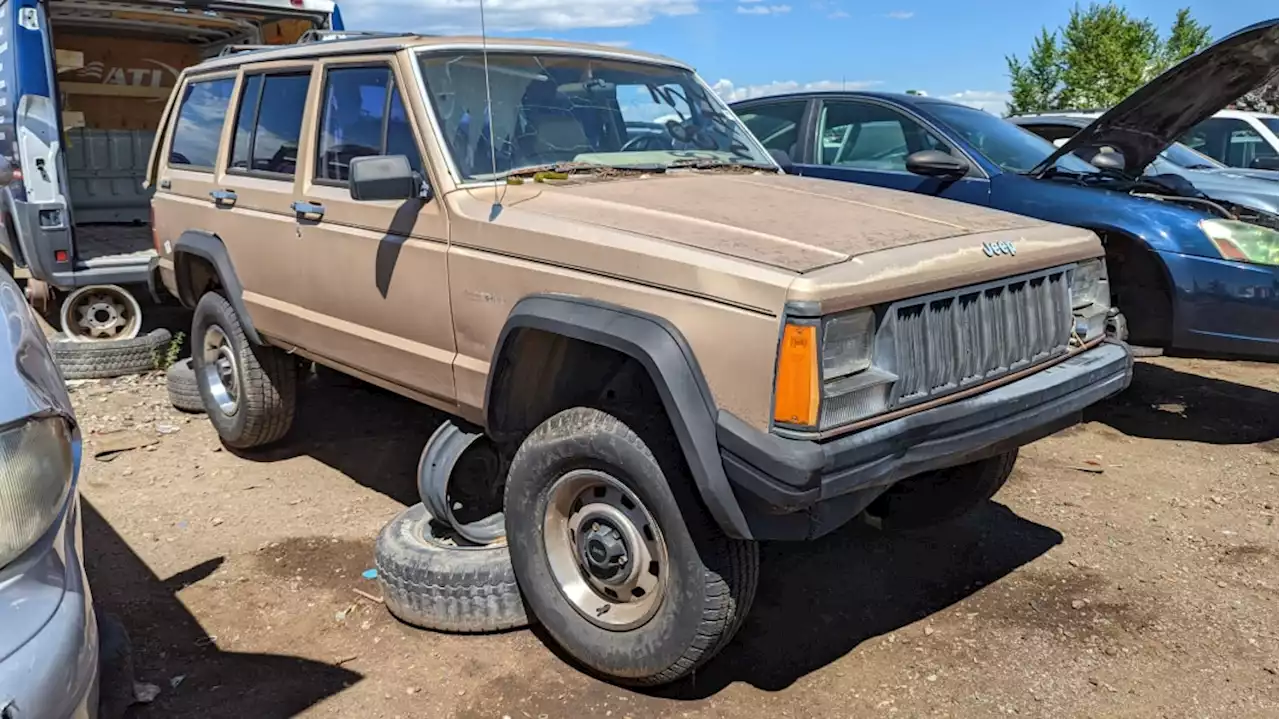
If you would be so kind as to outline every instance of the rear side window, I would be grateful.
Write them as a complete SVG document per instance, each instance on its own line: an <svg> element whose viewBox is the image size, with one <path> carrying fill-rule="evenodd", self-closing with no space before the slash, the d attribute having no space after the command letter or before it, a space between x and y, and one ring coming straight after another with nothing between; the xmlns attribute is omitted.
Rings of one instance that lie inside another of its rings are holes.
<svg viewBox="0 0 1280 719"><path fill-rule="evenodd" d="M234 83L234 78L212 80L188 83L184 91L171 144L169 162L170 166L185 166L207 169L214 168L224 118L227 112Z"/></svg>
<svg viewBox="0 0 1280 719"><path fill-rule="evenodd" d="M232 146L230 169L292 176L296 168L298 146L310 77L309 73L283 75L257 75L246 78L244 91L236 116L236 131Z"/></svg>
<svg viewBox="0 0 1280 719"><path fill-rule="evenodd" d="M395 85L390 69L384 66L337 68L327 72L323 94L319 141L317 147L316 180L344 183L348 180L350 161L357 157L390 154L406 155L413 169L422 172L421 160L404 105Z"/></svg>

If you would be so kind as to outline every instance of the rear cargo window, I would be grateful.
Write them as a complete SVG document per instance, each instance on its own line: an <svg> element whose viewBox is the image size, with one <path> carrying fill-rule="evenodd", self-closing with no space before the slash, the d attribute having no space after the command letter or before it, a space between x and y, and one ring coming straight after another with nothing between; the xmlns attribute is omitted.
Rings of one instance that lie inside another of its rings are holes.
<svg viewBox="0 0 1280 719"><path fill-rule="evenodd" d="M388 67L350 67L330 70L326 75L316 166L316 179L342 184L348 180L350 161L357 157L390 154L406 155L414 169L421 171L421 162L406 112Z"/></svg>
<svg viewBox="0 0 1280 719"><path fill-rule="evenodd" d="M180 108L170 150L169 164L175 166L186 166L210 169L214 168L223 122L227 112L234 81L233 77L208 81L194 82L187 85Z"/></svg>
<svg viewBox="0 0 1280 719"><path fill-rule="evenodd" d="M244 97L237 112L236 131L231 157L230 169L236 169L292 176L295 172L300 134L310 76L306 74L253 76L246 80Z"/></svg>

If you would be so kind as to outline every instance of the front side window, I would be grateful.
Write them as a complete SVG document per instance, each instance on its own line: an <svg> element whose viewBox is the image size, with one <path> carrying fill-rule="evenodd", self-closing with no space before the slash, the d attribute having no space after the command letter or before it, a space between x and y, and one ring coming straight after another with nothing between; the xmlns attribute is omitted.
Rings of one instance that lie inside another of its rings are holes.
<svg viewBox="0 0 1280 719"><path fill-rule="evenodd" d="M169 162L170 166L186 166L210 169L214 167L224 120L234 85L234 77L214 80L194 82L187 84L178 113L170 150Z"/></svg>
<svg viewBox="0 0 1280 719"><path fill-rule="evenodd" d="M949 148L938 138L913 119L888 107L866 103L833 102L824 105L819 122L817 155L819 164L869 170L906 172L906 157L914 152L931 149L949 152Z"/></svg>
<svg viewBox="0 0 1280 719"><path fill-rule="evenodd" d="M343 183L348 180L350 161L357 157L390 154L405 155L414 169L421 172L422 164L404 106L394 82L390 68L383 66L332 69L327 73L324 87L315 179Z"/></svg>
<svg viewBox="0 0 1280 719"><path fill-rule="evenodd" d="M808 101L798 100L754 105L741 111L738 116L766 149L786 152L793 159L797 159L800 126Z"/></svg>
<svg viewBox="0 0 1280 719"><path fill-rule="evenodd" d="M1206 120L1197 125L1181 137L1181 141L1193 149L1233 167L1252 167L1258 159L1277 158L1277 152L1263 136L1246 121L1236 118L1225 118L1219 117Z"/></svg>
<svg viewBox="0 0 1280 719"><path fill-rule="evenodd" d="M484 59L478 51L446 54L424 54L420 61L430 101L446 145L463 181L493 180L522 169L567 163L603 167L662 168L683 162L773 167L773 163L738 120L689 70L645 63L576 55L543 55L531 53L490 53L487 94Z"/></svg>
<svg viewBox="0 0 1280 719"><path fill-rule="evenodd" d="M301 128L310 78L310 74L290 74L286 75L260 75L246 78L245 87L237 114L230 169L292 176L295 172ZM250 93L257 91L256 97Z"/></svg>

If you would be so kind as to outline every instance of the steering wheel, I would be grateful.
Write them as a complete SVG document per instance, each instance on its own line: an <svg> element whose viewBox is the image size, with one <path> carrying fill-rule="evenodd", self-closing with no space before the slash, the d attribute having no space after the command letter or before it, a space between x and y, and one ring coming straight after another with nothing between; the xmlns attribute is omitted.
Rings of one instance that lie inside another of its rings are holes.
<svg viewBox="0 0 1280 719"><path fill-rule="evenodd" d="M664 126L668 134L678 142L692 145L699 149L706 150L718 150L718 145L714 138L707 134L705 130L692 123L682 123L673 119L666 122Z"/></svg>
<svg viewBox="0 0 1280 719"><path fill-rule="evenodd" d="M664 151L673 149L669 140L661 135L650 133L644 133L627 141L621 146L620 151Z"/></svg>

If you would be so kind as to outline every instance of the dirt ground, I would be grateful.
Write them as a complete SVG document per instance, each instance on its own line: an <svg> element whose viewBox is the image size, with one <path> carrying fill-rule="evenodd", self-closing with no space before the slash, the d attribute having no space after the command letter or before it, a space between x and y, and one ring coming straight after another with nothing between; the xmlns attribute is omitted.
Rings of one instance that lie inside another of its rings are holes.
<svg viewBox="0 0 1280 719"><path fill-rule="evenodd" d="M536 630L467 637L429 633L404 626L355 590L377 595L377 583L364 578L378 530L407 503L416 502L413 474L421 446L442 417L428 409L372 389L316 384L304 390L296 429L282 447L244 457L222 449L206 419L169 408L161 375L86 383L72 389L87 438L82 484L87 562L99 609L119 615L132 635L138 679L161 686L159 698L131 710L130 717L451 717L477 719L939 716L1150 717L1275 717L1277 712L1277 366L1160 358L1139 363L1130 392L1089 412L1087 423L1024 448L1011 482L987 506L957 526L900 538L852 525L816 543L765 545L759 594L745 626L725 652L689 681L648 693L623 690L586 677L548 648ZM132 427L157 442L103 461L94 458L106 431Z"/></svg>

